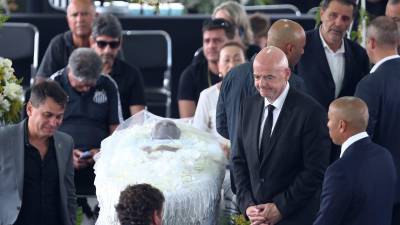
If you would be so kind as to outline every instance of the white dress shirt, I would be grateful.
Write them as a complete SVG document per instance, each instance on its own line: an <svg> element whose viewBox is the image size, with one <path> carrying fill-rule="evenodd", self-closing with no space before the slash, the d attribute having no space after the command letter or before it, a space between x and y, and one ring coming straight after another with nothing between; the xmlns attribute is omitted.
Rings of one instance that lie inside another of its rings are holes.
<svg viewBox="0 0 400 225"><path fill-rule="evenodd" d="M363 138L368 137L368 134L366 132L363 132L356 134L347 139L342 145L341 148L341 152L340 156L341 158L343 154L347 149L350 145L359 140Z"/></svg>
<svg viewBox="0 0 400 225"><path fill-rule="evenodd" d="M331 49L325 41L322 35L320 30L319 32L323 47L324 47L325 53L329 66L335 85L335 97L336 99L339 95L342 88L345 70L345 59L344 55L345 51L344 45L344 41L342 38L342 43L340 48L335 52Z"/></svg>
<svg viewBox="0 0 400 225"><path fill-rule="evenodd" d="M268 116L268 110L267 106L270 104L271 104L275 107L273 113L273 118L271 132L271 137L278 118L286 98L288 94L289 88L290 86L288 82L287 82L285 88L279 97L272 103L269 102L267 98L264 98L264 108L261 126L260 129L259 141L259 145L258 145L260 148L262 136L264 127L264 125Z"/></svg>
<svg viewBox="0 0 400 225"><path fill-rule="evenodd" d="M374 73L378 68L381 65L385 62L392 59L399 58L400 56L398 55L390 55L392 56L388 56L380 60L374 65L370 71L370 73Z"/></svg>

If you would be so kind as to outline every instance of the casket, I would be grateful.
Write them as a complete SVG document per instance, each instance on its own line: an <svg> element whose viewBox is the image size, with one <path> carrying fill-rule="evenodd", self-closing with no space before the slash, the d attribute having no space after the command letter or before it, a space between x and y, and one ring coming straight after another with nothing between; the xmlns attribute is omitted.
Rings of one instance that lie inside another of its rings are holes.
<svg viewBox="0 0 400 225"><path fill-rule="evenodd" d="M95 181L96 193L100 209L97 225L119 225L115 209L121 191L131 184L146 183L153 185L162 191L165 197L163 220L163 225L192 225L215 224L221 187L225 171L225 158L223 152L215 138L209 134L195 128L180 120L173 120L181 132L180 139L152 140L151 132L156 123L166 118L158 117L146 111L142 111L121 124L113 134L101 143L101 152L95 157L96 161L94 168L96 176Z"/></svg>

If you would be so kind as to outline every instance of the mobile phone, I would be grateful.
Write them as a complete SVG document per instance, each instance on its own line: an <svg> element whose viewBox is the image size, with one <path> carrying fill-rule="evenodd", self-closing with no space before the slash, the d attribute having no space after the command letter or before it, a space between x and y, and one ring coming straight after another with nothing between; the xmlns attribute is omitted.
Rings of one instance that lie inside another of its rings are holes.
<svg viewBox="0 0 400 225"><path fill-rule="evenodd" d="M84 160L87 159L92 158L92 155L90 151L87 151L83 152L83 153L80 157L80 159Z"/></svg>

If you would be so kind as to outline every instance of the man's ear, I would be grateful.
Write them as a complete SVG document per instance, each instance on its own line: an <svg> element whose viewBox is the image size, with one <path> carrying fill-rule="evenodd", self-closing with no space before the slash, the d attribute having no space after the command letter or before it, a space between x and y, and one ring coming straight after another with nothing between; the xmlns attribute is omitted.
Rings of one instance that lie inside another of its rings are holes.
<svg viewBox="0 0 400 225"><path fill-rule="evenodd" d="M32 114L32 110L33 106L31 102L29 100L26 105L26 111L28 116L30 117Z"/></svg>
<svg viewBox="0 0 400 225"><path fill-rule="evenodd" d="M346 121L342 120L339 120L339 130L342 134L343 133L347 130L347 125Z"/></svg>
<svg viewBox="0 0 400 225"><path fill-rule="evenodd" d="M161 225L162 223L162 212L160 211L156 210L153 212L152 219L153 225Z"/></svg>
<svg viewBox="0 0 400 225"><path fill-rule="evenodd" d="M92 37L94 36L90 36L89 38L90 46L91 48L95 47L92 45L96 44L96 42L94 38Z"/></svg>

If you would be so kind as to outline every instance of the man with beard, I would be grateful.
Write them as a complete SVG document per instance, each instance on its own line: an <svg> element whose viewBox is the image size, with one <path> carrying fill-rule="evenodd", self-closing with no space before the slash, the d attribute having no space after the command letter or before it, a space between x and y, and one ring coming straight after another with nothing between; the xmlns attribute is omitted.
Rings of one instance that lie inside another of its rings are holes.
<svg viewBox="0 0 400 225"><path fill-rule="evenodd" d="M71 0L67 8L67 14L66 16L68 24L70 30L63 33L59 34L52 39L44 55L36 76L36 79L45 79L49 77L54 73L63 68L68 64L68 59L71 53L75 48L84 47L89 47L89 39L91 32L92 23L96 15L95 7L92 0Z"/></svg>
<svg viewBox="0 0 400 225"><path fill-rule="evenodd" d="M178 103L180 116L181 118L194 116L198 99L201 91L221 81L221 79L218 75L218 63L220 48L229 40L233 40L235 33L235 27L227 21L223 19L210 19L204 21L202 29L203 35L203 51L206 60L196 58L183 72L181 75L178 88Z"/></svg>
<svg viewBox="0 0 400 225"><path fill-rule="evenodd" d="M92 47L101 58L103 62L102 73L110 75L116 82L118 86L118 90L120 94L121 104L124 119L128 118L132 115L144 109L145 107L144 84L143 86L142 76L138 68L125 62L119 58L117 56L121 48L122 36L122 28L118 19L113 14L101 14L94 20L90 40L91 49Z"/></svg>

